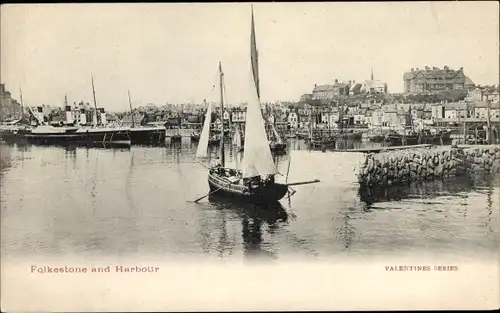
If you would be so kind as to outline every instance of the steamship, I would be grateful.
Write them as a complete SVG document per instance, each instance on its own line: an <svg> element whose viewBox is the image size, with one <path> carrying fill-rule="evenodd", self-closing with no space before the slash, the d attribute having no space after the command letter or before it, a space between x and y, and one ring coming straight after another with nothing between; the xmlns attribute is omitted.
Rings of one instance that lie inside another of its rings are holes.
<svg viewBox="0 0 500 313"><path fill-rule="evenodd" d="M80 144L84 145L91 144L116 145L123 146L130 146L131 142L130 135L130 128L124 127L112 128L107 126L106 115L103 108L91 111L81 108L78 110L72 110L71 107L66 105L66 123L62 122L58 126L52 125L48 125L43 116L42 107L38 108L37 112L33 112L30 107L30 112L35 122L35 126L30 132L25 135L26 141L39 144ZM87 123L90 119L89 116L93 116L93 124Z"/></svg>

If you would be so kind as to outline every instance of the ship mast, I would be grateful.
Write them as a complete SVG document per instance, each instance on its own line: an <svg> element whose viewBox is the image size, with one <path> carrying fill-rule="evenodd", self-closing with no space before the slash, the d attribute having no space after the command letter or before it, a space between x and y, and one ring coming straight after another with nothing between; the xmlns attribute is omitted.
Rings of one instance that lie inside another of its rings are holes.
<svg viewBox="0 0 500 313"><path fill-rule="evenodd" d="M95 111L95 119L94 126L97 126L98 120L97 108L95 92L93 76L91 73L92 90L93 92L93 99Z"/></svg>
<svg viewBox="0 0 500 313"><path fill-rule="evenodd" d="M21 112L21 124L23 121L24 113L24 109L23 100L21 86L20 89L20 96Z"/></svg>
<svg viewBox="0 0 500 313"><path fill-rule="evenodd" d="M130 90L128 90L128 97L130 110L132 123L132 128L136 127L135 126L135 123L133 113L131 101Z"/></svg>
<svg viewBox="0 0 500 313"><path fill-rule="evenodd" d="M225 167L225 163L224 144L224 102L223 97L224 99L223 88L223 74L222 69L221 62L219 62L219 73L220 77L219 81L220 87L220 91L221 111L221 139L220 144L221 154L220 158L222 167Z"/></svg>

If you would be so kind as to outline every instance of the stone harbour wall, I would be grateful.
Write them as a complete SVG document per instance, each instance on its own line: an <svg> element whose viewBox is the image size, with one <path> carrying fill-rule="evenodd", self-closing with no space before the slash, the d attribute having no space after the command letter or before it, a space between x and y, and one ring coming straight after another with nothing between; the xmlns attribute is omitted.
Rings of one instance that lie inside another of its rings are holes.
<svg viewBox="0 0 500 313"><path fill-rule="evenodd" d="M470 146L466 147L448 146L440 146L381 152L367 154L364 162L360 167L358 174L358 182L363 186L371 186L401 184L416 180L446 179L446 178L482 172L487 173L496 173L500 172L500 147L497 145L489 145L487 146Z"/></svg>

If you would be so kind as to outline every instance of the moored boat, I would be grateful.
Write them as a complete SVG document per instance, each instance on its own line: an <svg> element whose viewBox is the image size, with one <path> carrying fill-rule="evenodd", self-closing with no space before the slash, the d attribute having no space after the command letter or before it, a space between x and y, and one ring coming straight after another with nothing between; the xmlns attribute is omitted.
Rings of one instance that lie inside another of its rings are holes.
<svg viewBox="0 0 500 313"><path fill-rule="evenodd" d="M265 120L261 111L258 72L257 53L255 41L254 21L252 8L251 31L251 66L252 70L251 85L251 97L248 101L244 137L244 150L240 168L225 168L224 138L222 137L220 148L220 163L214 165L209 168L207 180L211 191L205 196L197 199L196 202L212 194L216 194L222 197L253 203L274 203L284 197L288 193L290 184L275 183L275 176L279 172L274 162L268 140L265 127ZM199 144L196 153L196 158L206 158L208 154L208 141L210 125L210 110L208 110ZM224 111L223 82L223 75L221 63L219 61L219 69L221 104L221 111ZM320 182L317 180L309 182L297 183L293 185ZM224 127L222 123L222 130L224 133Z"/></svg>
<svg viewBox="0 0 500 313"><path fill-rule="evenodd" d="M146 126L142 126L138 127L134 127L130 128L130 138L131 144L139 144L156 143L163 142L166 137L166 130L164 127Z"/></svg>
<svg viewBox="0 0 500 313"><path fill-rule="evenodd" d="M429 130L418 132L411 132L408 134L402 134L394 132L389 133L385 136L385 140L389 142L392 145L406 145L429 144L440 144L449 141L451 136L451 131L442 131L432 134Z"/></svg>
<svg viewBox="0 0 500 313"><path fill-rule="evenodd" d="M97 143L114 143L127 145L131 145L130 136L130 128L114 128L92 127L60 127L41 125L31 130L31 132L25 135L26 140L33 143L52 144L72 143L76 144Z"/></svg>

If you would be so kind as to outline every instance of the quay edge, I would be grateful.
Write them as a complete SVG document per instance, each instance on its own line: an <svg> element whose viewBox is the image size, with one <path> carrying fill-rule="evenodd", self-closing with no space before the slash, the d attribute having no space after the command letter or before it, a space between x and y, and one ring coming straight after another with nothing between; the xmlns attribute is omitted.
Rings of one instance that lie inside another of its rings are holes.
<svg viewBox="0 0 500 313"><path fill-rule="evenodd" d="M500 171L500 145L469 145L467 146L436 146L377 153L367 153L364 162L360 167L358 173L358 181L361 187L387 186L408 183L412 181L425 180L446 179L451 177L468 175L472 173L487 173L498 174Z"/></svg>

